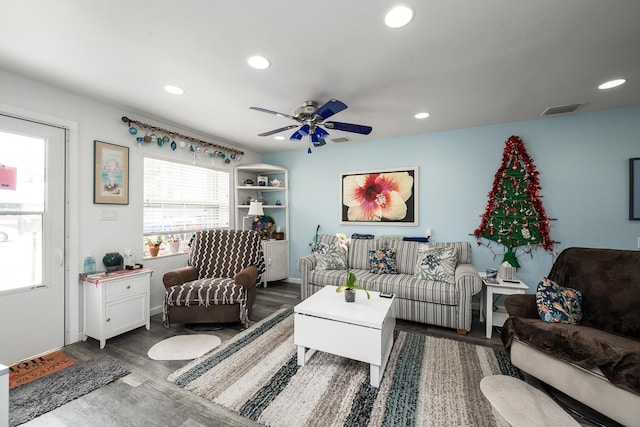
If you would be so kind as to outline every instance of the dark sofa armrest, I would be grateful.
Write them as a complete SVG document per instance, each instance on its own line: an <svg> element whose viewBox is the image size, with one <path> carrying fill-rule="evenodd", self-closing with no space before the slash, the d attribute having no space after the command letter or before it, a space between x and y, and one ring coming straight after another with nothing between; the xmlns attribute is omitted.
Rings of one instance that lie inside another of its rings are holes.
<svg viewBox="0 0 640 427"><path fill-rule="evenodd" d="M248 289L256 287L258 276L258 268L255 266L248 266L236 274L234 278L235 282L240 285Z"/></svg>
<svg viewBox="0 0 640 427"><path fill-rule="evenodd" d="M539 318L536 301L536 295L532 294L518 294L514 295L510 295L505 298L504 304L509 316L525 318Z"/></svg>
<svg viewBox="0 0 640 427"><path fill-rule="evenodd" d="M163 283L166 289L168 289L173 286L179 286L185 283L198 279L198 274L196 269L192 266L187 266L168 271L164 274L163 279Z"/></svg>

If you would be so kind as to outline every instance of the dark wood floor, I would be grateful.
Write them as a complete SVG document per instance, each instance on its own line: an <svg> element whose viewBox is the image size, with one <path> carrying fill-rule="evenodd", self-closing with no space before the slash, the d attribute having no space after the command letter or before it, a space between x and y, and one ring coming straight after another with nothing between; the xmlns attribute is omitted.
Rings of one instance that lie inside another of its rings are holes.
<svg viewBox="0 0 640 427"><path fill-rule="evenodd" d="M161 315L154 315L152 319L150 332L142 327L108 340L105 348L100 351L98 341L90 338L85 342L75 343L65 348L65 354L77 361L89 360L104 352L118 359L131 371L129 375L29 422L25 426L187 426L253 426L257 424L181 389L166 380L168 375L186 364L186 361L156 361L149 358L146 353L154 344L173 335L196 333L211 333L226 341L242 330L242 324L231 324L220 330L211 331L211 327L188 328L183 325L173 325L168 329L163 327ZM283 307L292 307L300 301L299 285L286 282L273 282L265 289L260 287L252 315L252 321L258 321ZM478 322L478 316L475 312L472 330L467 336L459 336L454 330L398 320L397 329L463 340L479 344L501 346L499 335L495 331L491 340L484 338L484 324Z"/></svg>

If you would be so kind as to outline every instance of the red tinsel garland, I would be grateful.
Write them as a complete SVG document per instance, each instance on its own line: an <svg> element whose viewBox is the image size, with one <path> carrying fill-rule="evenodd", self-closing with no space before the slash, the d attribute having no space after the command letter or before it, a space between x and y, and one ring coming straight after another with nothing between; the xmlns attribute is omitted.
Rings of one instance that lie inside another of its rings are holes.
<svg viewBox="0 0 640 427"><path fill-rule="evenodd" d="M502 197L498 194L501 184L501 179L507 177L506 171L509 166L509 160L512 159L512 168L517 169L519 164L523 164L528 182L524 192L528 194L530 198L537 215L539 226L539 231L541 238L540 246L549 251L553 251L554 242L550 237L550 230L549 221L540 198L539 172L535 168L533 161L528 154L520 137L513 135L506 142L501 165L495 175L493 184L485 210L483 214L480 226L474 231L474 235L479 239L484 233L490 221L491 216L496 206L496 197ZM490 230L492 235L494 230Z"/></svg>

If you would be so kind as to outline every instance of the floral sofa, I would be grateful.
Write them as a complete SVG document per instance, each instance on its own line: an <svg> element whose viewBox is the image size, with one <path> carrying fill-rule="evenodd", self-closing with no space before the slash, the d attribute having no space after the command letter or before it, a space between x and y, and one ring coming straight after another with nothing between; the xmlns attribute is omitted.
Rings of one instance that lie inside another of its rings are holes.
<svg viewBox="0 0 640 427"><path fill-rule="evenodd" d="M356 276L357 284L368 290L392 293L396 296L395 309L397 318L456 329L462 335L471 330L472 311L471 306L472 296L481 291L482 281L476 269L471 262L471 246L469 242L442 243L422 243L389 237L374 239L353 239L349 251L349 267ZM344 284L347 275L345 265L331 258L331 254L336 252L337 246L336 235L320 235L319 242L314 244L316 253L297 259L296 266L301 275L301 299L305 299L327 285L338 286ZM430 263L435 269L423 274ZM395 253L395 266L390 261ZM434 258L431 253L440 254Z"/></svg>

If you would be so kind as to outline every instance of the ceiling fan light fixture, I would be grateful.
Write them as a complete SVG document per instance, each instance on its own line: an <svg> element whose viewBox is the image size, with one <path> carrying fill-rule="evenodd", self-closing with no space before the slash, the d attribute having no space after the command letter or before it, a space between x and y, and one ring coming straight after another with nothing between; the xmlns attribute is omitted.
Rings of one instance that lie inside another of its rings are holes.
<svg viewBox="0 0 640 427"><path fill-rule="evenodd" d="M261 55L254 55L249 57L248 56L247 61L248 65L255 69L262 70L269 68L271 64L269 60L265 57Z"/></svg>
<svg viewBox="0 0 640 427"><path fill-rule="evenodd" d="M626 79L625 79L619 78L621 79L616 79L605 82L598 86L598 89L603 90L614 88L626 83Z"/></svg>
<svg viewBox="0 0 640 427"><path fill-rule="evenodd" d="M429 117L430 115L430 113L426 112L420 112L416 114L415 113L414 118L419 119L424 119Z"/></svg>
<svg viewBox="0 0 640 427"><path fill-rule="evenodd" d="M400 28L405 26L411 22L414 16L413 10L406 6L396 6L387 12L385 16L385 23L388 27L393 28Z"/></svg>

